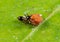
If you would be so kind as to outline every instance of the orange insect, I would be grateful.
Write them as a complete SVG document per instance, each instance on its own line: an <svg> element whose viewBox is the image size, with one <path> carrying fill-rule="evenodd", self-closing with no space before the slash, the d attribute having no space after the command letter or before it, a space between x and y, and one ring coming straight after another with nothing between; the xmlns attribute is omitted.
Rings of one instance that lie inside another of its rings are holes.
<svg viewBox="0 0 60 42"><path fill-rule="evenodd" d="M33 25L39 25L39 22L40 24L43 20L42 15L40 14L33 14L31 15L24 16L20 16L19 15L18 20L30 23Z"/></svg>

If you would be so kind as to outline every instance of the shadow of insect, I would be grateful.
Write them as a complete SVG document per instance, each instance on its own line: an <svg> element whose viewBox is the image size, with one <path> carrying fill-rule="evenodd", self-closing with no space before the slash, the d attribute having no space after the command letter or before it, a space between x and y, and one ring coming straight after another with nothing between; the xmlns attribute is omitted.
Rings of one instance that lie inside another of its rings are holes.
<svg viewBox="0 0 60 42"><path fill-rule="evenodd" d="M36 27L28 23L21 21L16 20L14 21L13 22L14 28L17 28L20 29L18 28L23 29L25 28L26 29L30 29Z"/></svg>

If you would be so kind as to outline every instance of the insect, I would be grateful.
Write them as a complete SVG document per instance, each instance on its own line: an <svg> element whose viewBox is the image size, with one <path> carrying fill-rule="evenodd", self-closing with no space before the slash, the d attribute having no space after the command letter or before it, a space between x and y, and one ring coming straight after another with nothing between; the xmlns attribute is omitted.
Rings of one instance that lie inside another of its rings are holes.
<svg viewBox="0 0 60 42"><path fill-rule="evenodd" d="M18 20L21 21L32 24L33 25L39 25L39 22L40 24L43 20L42 15L40 14L31 14L33 15L28 15L20 16L19 15Z"/></svg>

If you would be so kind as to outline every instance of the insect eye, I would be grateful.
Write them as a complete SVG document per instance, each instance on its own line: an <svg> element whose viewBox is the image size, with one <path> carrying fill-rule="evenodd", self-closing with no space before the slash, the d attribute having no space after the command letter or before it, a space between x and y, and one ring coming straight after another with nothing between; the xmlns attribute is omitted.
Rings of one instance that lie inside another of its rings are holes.
<svg viewBox="0 0 60 42"><path fill-rule="evenodd" d="M19 15L18 20L22 20L21 21L24 19L22 18L24 17L20 16Z"/></svg>

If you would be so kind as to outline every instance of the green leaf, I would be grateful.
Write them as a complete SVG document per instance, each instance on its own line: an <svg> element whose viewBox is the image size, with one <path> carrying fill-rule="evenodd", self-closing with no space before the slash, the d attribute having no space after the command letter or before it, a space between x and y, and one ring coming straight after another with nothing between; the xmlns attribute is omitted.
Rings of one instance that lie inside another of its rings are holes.
<svg viewBox="0 0 60 42"><path fill-rule="evenodd" d="M54 9L56 6L60 5L60 0L0 0L0 42L19 42L23 41L24 38L31 32L33 28L36 28L34 27L30 24L26 24L22 22L17 20L18 15L19 16L23 16L25 14L30 14L28 15L33 14L42 14L44 19L47 18ZM59 17L60 19L59 15L60 17L60 12L58 11L59 12L55 13L57 15L55 15L50 19L44 23L44 24L39 27L40 29L36 32L34 34L31 38L30 40L30 38L24 41L27 42L60 42L59 38L60 40L60 32L59 34L60 30L59 32L60 28L59 29L60 25L60 21L59 23L60 20Z"/></svg>

